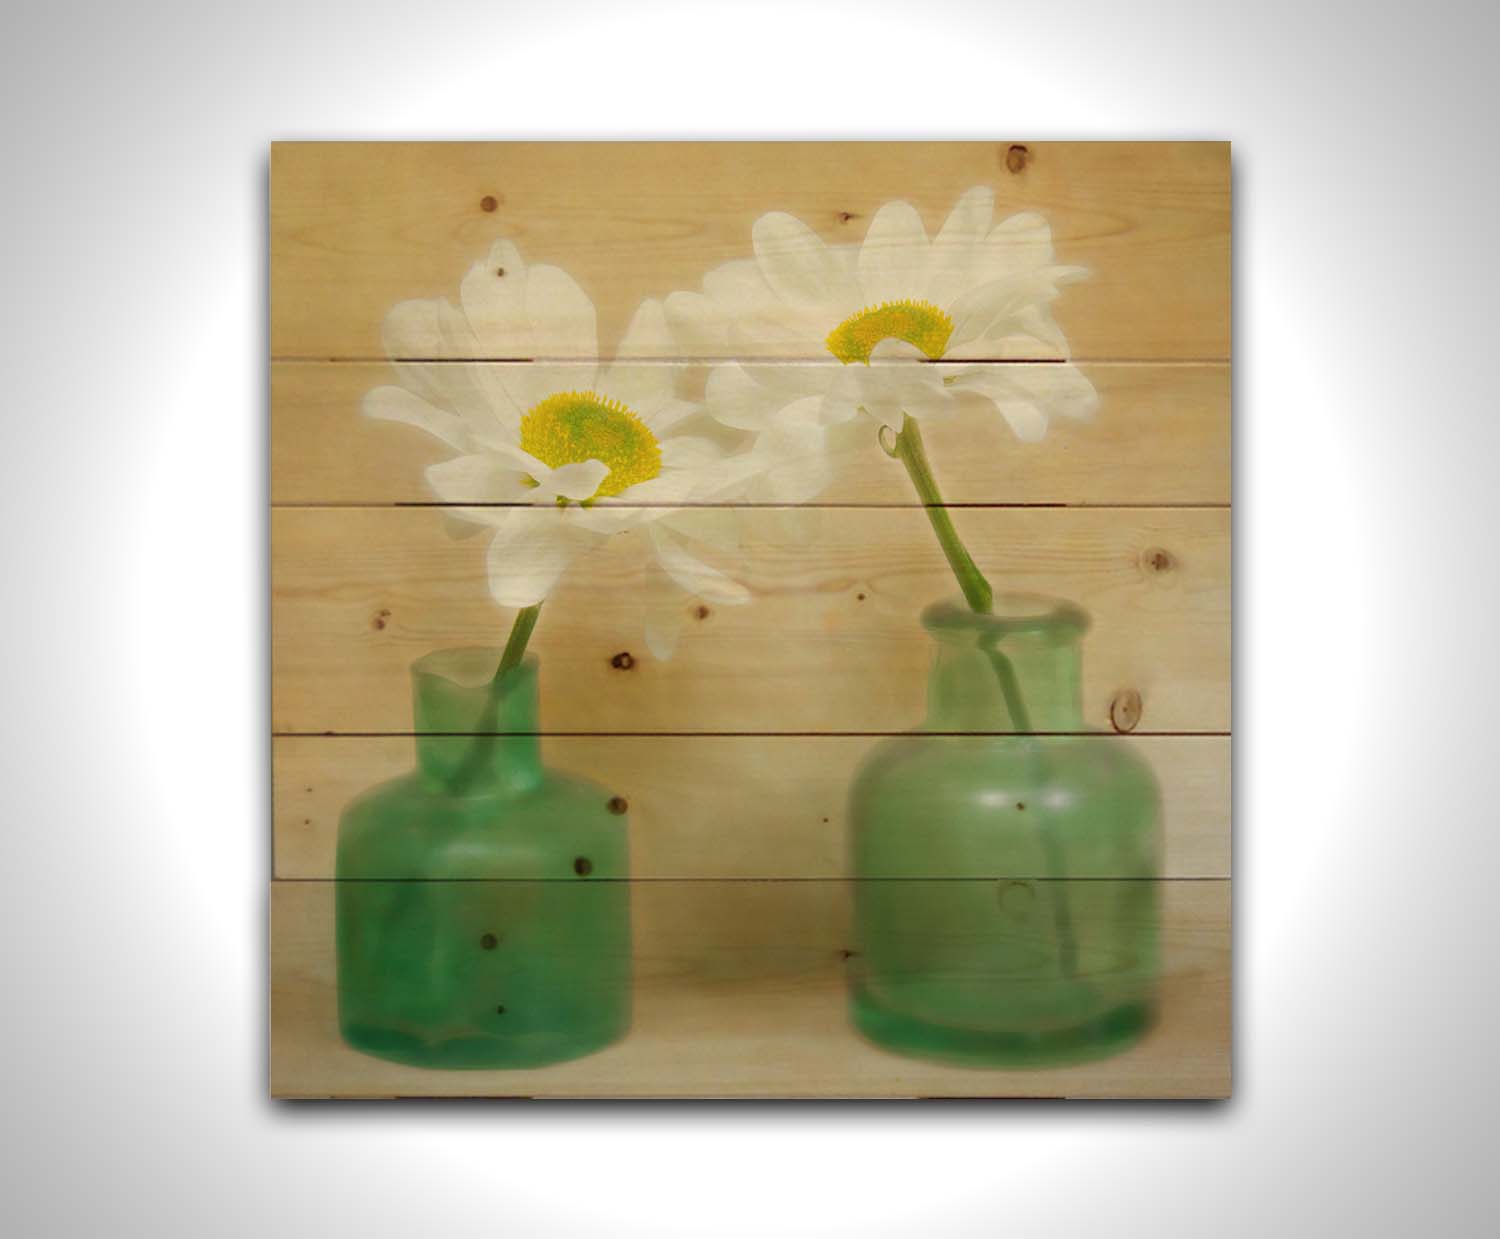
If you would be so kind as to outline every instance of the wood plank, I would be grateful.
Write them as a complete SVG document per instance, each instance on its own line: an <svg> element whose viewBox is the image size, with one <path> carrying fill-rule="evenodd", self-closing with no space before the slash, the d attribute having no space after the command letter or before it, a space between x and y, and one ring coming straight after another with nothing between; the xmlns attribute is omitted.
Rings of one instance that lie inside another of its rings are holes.
<svg viewBox="0 0 1500 1239"><path fill-rule="evenodd" d="M968 410L934 423L923 433L947 500L953 503L1120 505L1226 505L1230 498L1230 374L1227 365L1094 365L1083 368L1100 393L1100 413L1087 425L1058 419L1040 443L1020 444L999 418ZM368 421L358 413L365 392L395 380L384 362L327 363L279 362L272 365L271 471L273 504L383 504L433 501L422 470L453 453L436 439L408 426ZM880 452L872 431L865 453L817 503L913 505L916 500L906 475ZM685 400L701 397L707 367L681 365L680 391Z"/></svg>
<svg viewBox="0 0 1500 1239"><path fill-rule="evenodd" d="M633 876L652 879L796 877L837 878L846 872L846 798L856 768L875 742L866 737L681 736L659 737L551 736L544 743L544 759L558 769L596 781L628 802ZM298 737L276 737L272 746L275 876L294 879L332 879L339 815L355 794L413 769L413 740L409 737ZM1099 737L1089 743L1131 745L1155 770L1163 792L1164 877L1228 877L1230 860L1230 743L1228 737Z"/></svg>
<svg viewBox="0 0 1500 1239"><path fill-rule="evenodd" d="M922 510L865 508L818 510L812 540L796 543L775 525L782 512L751 513L760 536L745 543L740 574L755 595L749 606L700 609L684 601L686 629L674 659L661 663L645 653L639 609L638 562L620 539L575 565L549 602L532 643L543 664L542 726L554 732L898 732L915 725L923 715L931 642L917 621L924 604L957 592ZM432 509L280 509L272 512L273 728L278 733L403 733L412 730L408 668L414 659L437 648L501 643L511 620L487 595L483 538L452 541ZM1085 717L1090 726L1109 728L1112 704L1128 691L1140 693L1139 733L1229 731L1229 512L1222 509L966 509L955 516L978 561L1006 588L1071 598L1094 615L1094 629L1085 639Z"/></svg>
<svg viewBox="0 0 1500 1239"><path fill-rule="evenodd" d="M769 210L791 211L833 243L858 242L880 204L901 198L915 204L933 235L960 193L978 184L994 188L998 215L1039 210L1051 223L1058 261L1091 268L1091 280L1068 288L1056 311L1075 357L1085 359L1225 359L1230 345L1230 149L1225 143L1001 143L279 143L271 155L271 347L274 357L381 358L381 320L394 303L409 298L455 296L463 274L500 236L515 240L528 260L566 267L596 302L603 351L608 355L641 298L697 289L706 270L749 253L752 221Z"/></svg>
<svg viewBox="0 0 1500 1239"><path fill-rule="evenodd" d="M277 1096L837 1096L1228 1097L1231 1073L1229 882L1161 883L1162 976L1159 1023L1138 1045L1110 1059L1062 1068L1010 1071L958 1067L885 1052L859 1038L846 1017L845 975L861 966L859 957L847 958L850 882L650 882L632 884L634 1012L627 1037L598 1054L545 1068L496 1071L436 1071L407 1067L360 1054L345 1046L337 1031L332 882L272 883L271 1092Z"/></svg>

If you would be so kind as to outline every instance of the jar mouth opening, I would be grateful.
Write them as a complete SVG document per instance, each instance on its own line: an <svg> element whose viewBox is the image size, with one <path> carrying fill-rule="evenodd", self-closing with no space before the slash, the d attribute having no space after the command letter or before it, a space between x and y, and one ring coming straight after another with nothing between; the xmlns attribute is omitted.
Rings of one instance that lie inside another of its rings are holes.
<svg viewBox="0 0 1500 1239"><path fill-rule="evenodd" d="M948 599L928 606L922 613L922 626L935 635L989 635L997 637L1012 635L1033 635L1070 640L1087 630L1091 621L1086 611L1070 601L1035 594L1006 593L995 595L990 613L975 613L962 599Z"/></svg>
<svg viewBox="0 0 1500 1239"><path fill-rule="evenodd" d="M487 687L493 679L503 653L501 647L471 646L436 650L416 659L411 666L412 675L418 679L432 679L445 681L461 689L477 689ZM519 673L534 675L540 662L536 654L527 654L509 674L513 678Z"/></svg>

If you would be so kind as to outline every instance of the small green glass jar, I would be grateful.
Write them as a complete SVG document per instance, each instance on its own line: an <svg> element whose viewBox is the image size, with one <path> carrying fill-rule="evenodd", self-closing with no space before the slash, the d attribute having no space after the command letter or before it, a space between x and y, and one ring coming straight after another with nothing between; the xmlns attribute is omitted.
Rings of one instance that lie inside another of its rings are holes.
<svg viewBox="0 0 1500 1239"><path fill-rule="evenodd" d="M342 814L338 843L336 914L340 1026L347 1044L368 1054L426 1068L527 1067L586 1055L620 1038L629 1026L631 987L628 834L623 802L591 783L549 770L539 756L536 659L509 670L492 699L489 685L501 651L473 648L436 652L413 664L417 769L357 797Z"/></svg>
<svg viewBox="0 0 1500 1239"><path fill-rule="evenodd" d="M1038 1066L1105 1056L1131 1045L1152 1023L1158 948L1160 799L1150 767L1118 737L1086 733L1082 717L1080 639L1089 622L1083 611L1066 602L1018 595L996 598L992 614L976 614L959 602L932 606L922 620L938 647L930 674L928 718L916 732L882 741L866 758L851 787L850 814L855 937L849 972L852 1019L865 1037L890 1050L973 1065L1004 1067Z"/></svg>

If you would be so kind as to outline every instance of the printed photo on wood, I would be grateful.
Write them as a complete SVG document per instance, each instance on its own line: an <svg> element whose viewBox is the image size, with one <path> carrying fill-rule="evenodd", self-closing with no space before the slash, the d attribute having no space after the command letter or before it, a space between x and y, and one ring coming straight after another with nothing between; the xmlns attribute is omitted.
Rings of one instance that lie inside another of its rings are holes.
<svg viewBox="0 0 1500 1239"><path fill-rule="evenodd" d="M1227 1097L1230 1079L1230 181L1227 143L288 143L271 155L272 1094L281 1097Z"/></svg>

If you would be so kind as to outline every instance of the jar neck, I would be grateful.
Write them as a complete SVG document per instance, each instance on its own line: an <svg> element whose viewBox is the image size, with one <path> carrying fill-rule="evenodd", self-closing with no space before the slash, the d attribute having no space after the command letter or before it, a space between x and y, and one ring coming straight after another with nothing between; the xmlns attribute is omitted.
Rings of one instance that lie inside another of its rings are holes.
<svg viewBox="0 0 1500 1239"><path fill-rule="evenodd" d="M964 732L1076 732L1083 729L1080 640L1089 623L1086 614L1071 603L1030 595L997 595L992 614L975 614L961 602L943 602L924 611L923 622L937 646L930 674L926 730Z"/></svg>
<svg viewBox="0 0 1500 1239"><path fill-rule="evenodd" d="M502 655L499 649L471 647L434 652L414 662L412 670L418 768L424 780L434 788L466 795L514 794L535 786L542 778L539 737L538 662L534 656L511 668L498 683L493 676Z"/></svg>

